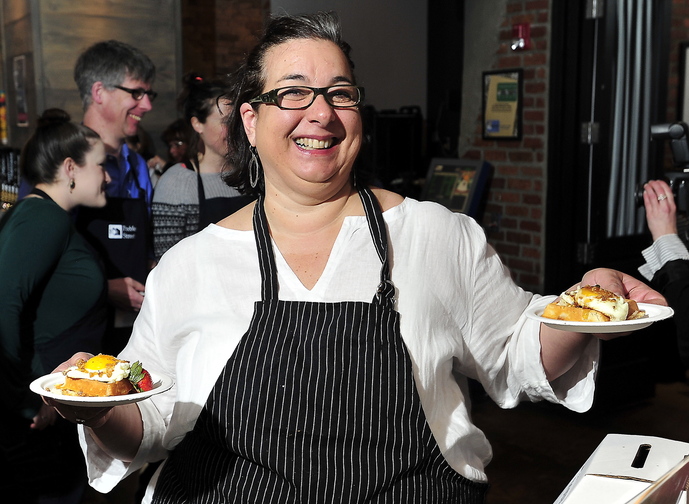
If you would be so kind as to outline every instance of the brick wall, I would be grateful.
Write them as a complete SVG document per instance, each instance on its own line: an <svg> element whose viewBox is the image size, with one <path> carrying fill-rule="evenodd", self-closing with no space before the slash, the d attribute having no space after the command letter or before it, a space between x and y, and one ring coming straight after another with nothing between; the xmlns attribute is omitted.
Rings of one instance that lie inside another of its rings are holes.
<svg viewBox="0 0 689 504"><path fill-rule="evenodd" d="M182 47L184 72L194 71L208 77L223 74L233 70L243 59L246 53L255 45L257 38L263 27L264 21L270 13L270 0L182 0L182 30L183 36Z"/></svg>
<svg viewBox="0 0 689 504"><path fill-rule="evenodd" d="M231 71L241 62L249 51L254 47L263 28L265 19L270 15L270 0L216 0L216 62L219 72L224 73Z"/></svg>
<svg viewBox="0 0 689 504"><path fill-rule="evenodd" d="M209 77L215 74L216 63L215 34L215 3L210 1L182 0L181 5L182 33L182 53L183 73L185 74L192 71L204 76Z"/></svg>
<svg viewBox="0 0 689 504"><path fill-rule="evenodd" d="M528 290L541 291L542 285L543 247L547 135L548 69L549 54L550 0L508 0L502 19L496 55L492 69L523 68L523 92L522 139L518 141L482 140L482 117L477 117L474 141L460 156L489 161L494 167L494 176L489 189L484 221L489 242L495 247L517 283ZM512 40L512 24L530 23L532 49L521 51L512 51L510 47Z"/></svg>

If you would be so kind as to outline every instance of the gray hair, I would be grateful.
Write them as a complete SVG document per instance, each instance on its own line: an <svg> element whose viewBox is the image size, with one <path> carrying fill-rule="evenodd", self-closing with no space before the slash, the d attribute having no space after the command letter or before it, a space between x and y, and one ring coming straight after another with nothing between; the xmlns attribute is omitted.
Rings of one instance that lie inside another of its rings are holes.
<svg viewBox="0 0 689 504"><path fill-rule="evenodd" d="M109 40L96 43L87 49L79 56L74 69L74 78L80 93L84 110L88 108L91 103L91 91L94 83L102 82L105 87L111 89L117 85L121 85L125 79L130 78L141 81L147 84L151 84L155 77L155 67L151 60L140 50L128 44L114 40Z"/></svg>

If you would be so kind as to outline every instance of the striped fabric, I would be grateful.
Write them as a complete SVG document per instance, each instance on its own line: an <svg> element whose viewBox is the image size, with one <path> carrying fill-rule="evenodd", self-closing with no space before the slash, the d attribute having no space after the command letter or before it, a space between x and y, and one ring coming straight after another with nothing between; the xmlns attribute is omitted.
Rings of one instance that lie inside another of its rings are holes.
<svg viewBox="0 0 689 504"><path fill-rule="evenodd" d="M167 460L154 495L154 503L448 503L482 503L486 485L468 481L447 465L428 427L414 383L411 361L399 333L399 315L392 309L394 288L387 277L387 238L381 214L370 191L364 189L362 196L369 220L378 220L370 228L383 262L382 284L372 303L353 302L323 303L277 300L277 275L261 200L256 207L255 226L264 283L263 300L257 303L250 327L218 379L195 426Z"/></svg>

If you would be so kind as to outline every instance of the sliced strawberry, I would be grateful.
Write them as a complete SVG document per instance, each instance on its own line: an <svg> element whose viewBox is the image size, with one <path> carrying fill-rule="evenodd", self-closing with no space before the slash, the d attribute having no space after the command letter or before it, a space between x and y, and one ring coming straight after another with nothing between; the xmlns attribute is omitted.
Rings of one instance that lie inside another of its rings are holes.
<svg viewBox="0 0 689 504"><path fill-rule="evenodd" d="M144 369L138 360L131 365L130 371L129 380L137 391L138 392L145 392L153 389L153 382L150 373Z"/></svg>

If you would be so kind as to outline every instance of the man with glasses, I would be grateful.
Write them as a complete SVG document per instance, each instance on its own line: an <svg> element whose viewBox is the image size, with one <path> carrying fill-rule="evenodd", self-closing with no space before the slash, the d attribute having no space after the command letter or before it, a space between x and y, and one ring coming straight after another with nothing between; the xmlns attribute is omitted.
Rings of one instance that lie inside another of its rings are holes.
<svg viewBox="0 0 689 504"><path fill-rule="evenodd" d="M152 185L145 160L126 145L125 138L136 134L141 120L151 108L157 94L150 88L155 76L155 67L151 60L138 49L122 42L110 40L94 44L80 55L74 68L74 78L79 90L84 109L83 123L97 132L105 143L107 156L105 167L113 181L107 186L108 202L106 208L80 211L77 220L77 227L100 253L105 263L108 282L108 294L111 318L102 351L111 354L118 354L129 338L134 319L143 301L144 284L152 256L150 232L150 212L152 196Z"/></svg>

